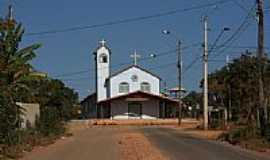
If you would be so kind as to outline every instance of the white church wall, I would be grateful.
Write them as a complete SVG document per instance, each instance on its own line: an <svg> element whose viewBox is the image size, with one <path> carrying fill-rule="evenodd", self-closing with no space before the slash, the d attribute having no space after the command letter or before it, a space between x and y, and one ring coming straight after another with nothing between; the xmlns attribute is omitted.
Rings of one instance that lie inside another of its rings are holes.
<svg viewBox="0 0 270 160"><path fill-rule="evenodd" d="M128 113L128 103L126 101L120 100L115 100L117 101L112 101L111 104L111 113L112 119L114 116L125 115L123 114Z"/></svg>
<svg viewBox="0 0 270 160"><path fill-rule="evenodd" d="M159 100L149 99L151 100L143 102L143 106L144 106L146 107L142 107L143 118L144 116L147 117L154 117L158 118L159 114Z"/></svg>
<svg viewBox="0 0 270 160"><path fill-rule="evenodd" d="M110 79L111 86L110 93L111 91L110 96L113 97L121 95L126 93L119 93L119 84L123 82L127 82L129 85L129 92L134 92L140 90L141 90L141 83L146 82L148 82L150 85L150 93L152 94L159 95L160 93L160 80L156 77L138 68L134 67L131 68L115 76ZM135 74L138 78L137 77L137 81L132 80L132 76L134 76Z"/></svg>
<svg viewBox="0 0 270 160"><path fill-rule="evenodd" d="M153 99L149 99L148 101L140 102L142 105L142 117L130 117L133 119L141 119L139 118L146 119L154 119L159 118L159 100ZM128 101L121 99L119 100L115 100L111 102L111 115L112 119L128 119L131 118L127 116L128 110Z"/></svg>
<svg viewBox="0 0 270 160"><path fill-rule="evenodd" d="M99 101L107 99L107 90L105 84L106 80L109 76L110 70L109 65L110 67L110 56L109 51L106 47L102 47L97 50L97 55L96 59L97 63L97 100ZM103 55L104 53L107 57L107 61L106 63L102 63L100 58L102 58L99 56Z"/></svg>

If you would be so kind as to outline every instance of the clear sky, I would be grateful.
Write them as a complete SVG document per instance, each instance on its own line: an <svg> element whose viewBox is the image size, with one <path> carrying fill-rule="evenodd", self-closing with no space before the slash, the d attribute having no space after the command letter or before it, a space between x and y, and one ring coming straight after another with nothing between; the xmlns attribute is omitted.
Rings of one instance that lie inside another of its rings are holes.
<svg viewBox="0 0 270 160"><path fill-rule="evenodd" d="M231 31L223 34L218 44L221 44L235 32L246 16L251 7L254 6L255 0L234 0L238 3L233 2L196 10L192 10L162 17L133 22L126 23L78 31L36 36L25 36L23 40L23 46L37 42L42 43L43 47L37 51L38 55L33 64L37 70L49 73L50 76L61 79L69 86L73 88L80 93L80 98L83 98L94 91L94 58L92 53L98 45L98 41L103 38L107 40L108 45L112 51L112 66L117 66L112 68L112 72L126 66L118 66L122 63L131 63L130 55L136 50L141 56L145 58L152 54L159 54L174 49L176 44L176 38L172 36L166 36L161 34L161 29L167 29L182 40L184 46L203 42L203 28L201 20L202 15L207 13L209 17L209 43L213 43L223 27L230 27ZM108 22L137 17L153 15L177 9L183 9L218 1L219 0L171 0L167 1L163 0L113 0L109 1L93 0L15 0L13 2L15 6L15 15L17 20L23 23L27 33L38 32L62 29L73 27L100 24ZM257 29L255 17L248 19L248 27L244 27L244 31L238 38L226 51L211 60L209 65L210 71L214 71L224 65L226 55L230 55L231 58L236 58L244 49L238 46L256 47ZM158 75L167 83L168 87L172 87L176 85L176 65L172 64L176 61L176 54L172 53L157 58L139 62L140 65ZM188 90L199 90L199 84L202 74L202 66L201 61L197 61L184 75L184 87ZM183 58L184 68L188 66L194 59L202 54L202 50L201 46L194 46L189 49L183 50ZM270 13L269 8L270 4L270 0L265 0L265 8L268 8L265 15L266 31L266 46L270 46L269 33L270 35ZM1 15L6 15L8 0L0 0L0 11ZM86 71L79 74L66 76L58 76L67 73L79 72Z"/></svg>

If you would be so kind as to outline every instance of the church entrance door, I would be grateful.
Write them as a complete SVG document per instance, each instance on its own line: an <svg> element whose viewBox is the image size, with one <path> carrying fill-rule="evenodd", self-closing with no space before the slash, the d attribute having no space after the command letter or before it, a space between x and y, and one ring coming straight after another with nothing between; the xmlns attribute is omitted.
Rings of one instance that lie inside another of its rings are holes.
<svg viewBox="0 0 270 160"><path fill-rule="evenodd" d="M142 104L137 102L135 104L135 102L133 103L129 103L128 106L128 118L133 119L141 118L142 114Z"/></svg>

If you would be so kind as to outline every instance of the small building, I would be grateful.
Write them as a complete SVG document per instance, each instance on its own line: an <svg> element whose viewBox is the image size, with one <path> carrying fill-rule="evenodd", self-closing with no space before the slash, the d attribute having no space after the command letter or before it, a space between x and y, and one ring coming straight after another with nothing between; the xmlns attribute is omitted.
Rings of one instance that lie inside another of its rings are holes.
<svg viewBox="0 0 270 160"><path fill-rule="evenodd" d="M21 127L24 128L31 127L35 127L36 122L38 119L40 115L40 105L35 103L25 103L17 102L16 105L20 106L22 109L23 114L21 116L22 121L21 123Z"/></svg>
<svg viewBox="0 0 270 160"><path fill-rule="evenodd" d="M82 103L80 103L82 108L81 109L82 113L80 114L82 114L82 118L97 118L97 112L96 97L96 93L94 93L88 96L84 99L80 102Z"/></svg>
<svg viewBox="0 0 270 160"><path fill-rule="evenodd" d="M110 64L111 60L111 51L104 40L100 42L99 46L94 53L95 59L96 92L94 94L90 95L81 102L83 114L88 118L100 118L123 119L137 118L146 119L165 118L170 115L167 111L170 110L176 110L178 101L169 98L162 95L160 91L160 84L161 78L149 71L139 66L137 63L139 56L136 52L132 56L134 60L134 64L126 67L115 73L111 74Z"/></svg>
<svg viewBox="0 0 270 160"><path fill-rule="evenodd" d="M181 92L181 94L182 98L184 93L185 95L186 91L184 88L180 88L182 89L180 91L179 87L174 87L176 88L172 88L168 90L168 94L169 96L170 97L174 99L179 99L180 95Z"/></svg>

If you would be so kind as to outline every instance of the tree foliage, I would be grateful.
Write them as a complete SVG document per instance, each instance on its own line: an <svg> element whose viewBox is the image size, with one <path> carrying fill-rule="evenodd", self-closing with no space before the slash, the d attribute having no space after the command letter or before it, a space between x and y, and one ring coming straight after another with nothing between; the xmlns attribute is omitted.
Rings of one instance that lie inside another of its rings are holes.
<svg viewBox="0 0 270 160"><path fill-rule="evenodd" d="M202 100L202 96L201 94L194 91L191 91L188 95L183 98L184 103L188 105L193 107L194 108L198 105L202 103L201 100Z"/></svg>
<svg viewBox="0 0 270 160"><path fill-rule="evenodd" d="M24 30L22 25L10 20L0 20L0 152L2 144L9 146L19 143L19 139L21 139L20 134L22 130L20 127L20 118L22 114L22 109L16 105L16 102L32 103L39 103L41 112L40 116L37 120L37 127L35 131L44 136L57 135L63 133L64 129L64 122L70 120L72 117L72 111L74 104L78 104L78 95L71 89L65 86L61 81L52 79L45 77L40 77L33 75L34 69L30 62L36 55L35 51L42 46L39 44L34 44L23 48L19 45L23 37Z"/></svg>
<svg viewBox="0 0 270 160"><path fill-rule="evenodd" d="M253 126L257 126L258 119L257 115L259 106L258 101L259 101L258 70L258 59L250 53L242 54L241 57L235 60L227 66L225 66L219 70L209 75L209 93L210 97L214 97L212 101L212 105L228 107L229 105L229 100L231 100L232 107L231 110L233 116L233 120L237 121L237 122ZM270 64L268 61L265 65L264 82L264 88L266 97L270 97L269 91L270 81Z"/></svg>
<svg viewBox="0 0 270 160"><path fill-rule="evenodd" d="M1 140L8 144L12 144L13 142L14 135L19 126L21 110L16 104L16 96L19 89L23 88L27 89L27 87L22 81L26 78L30 76L29 74L31 71L32 67L29 63L35 56L34 51L40 47L40 45L36 44L20 49L19 42L20 44L24 31L22 25L10 20L0 20L0 108L1 126L0 135Z"/></svg>

